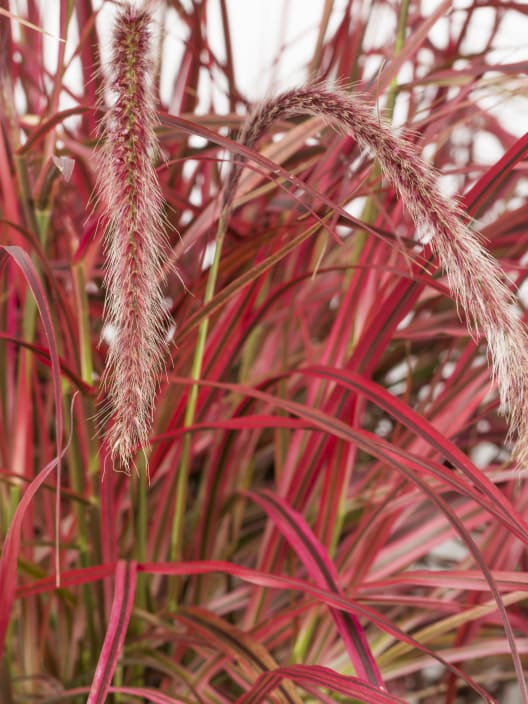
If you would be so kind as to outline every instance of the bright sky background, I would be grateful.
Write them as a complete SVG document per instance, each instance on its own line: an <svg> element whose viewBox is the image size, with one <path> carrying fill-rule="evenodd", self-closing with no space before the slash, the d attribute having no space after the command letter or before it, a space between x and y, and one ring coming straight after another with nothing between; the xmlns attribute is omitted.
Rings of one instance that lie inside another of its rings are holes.
<svg viewBox="0 0 528 704"><path fill-rule="evenodd" d="M226 0L230 22L237 83L243 95L253 102L273 92L302 83L306 77L305 68L312 55L325 0ZM528 62L528 16L514 11L507 11L496 39L493 59L498 63ZM167 31L162 66L170 67L170 71L162 72L161 95L165 98L170 94L170 74L179 64L188 32L174 10L169 10ZM45 29L51 36L44 37L48 69L53 73L56 68L59 3L55 0L40 0ZM374 4L376 20L370 22L365 40L368 45L380 47L393 41L395 29L393 14ZM525 132L528 121L528 95L523 98L510 99L507 104L495 108L510 130L519 136ZM467 51L478 51L486 41L494 13L491 8L483 7L475 11L470 26L470 42L463 48ZM219 59L224 57L219 0L208 0L208 39ZM112 3L94 0L95 8L104 6L97 20L101 36L108 36L116 6ZM440 19L431 30L431 38L440 48L447 40L447 19ZM483 161L491 163L501 157L500 145L489 140L483 147ZM462 22L464 14L459 10L471 5L470 0L453 0L451 14L452 22ZM330 21L329 32L333 31L341 19L347 0L335 0L335 8ZM80 80L79 64L74 61L65 78L74 91ZM227 102L220 91L214 91L213 96L216 112L227 112ZM423 11L429 15L438 6L441 0L422 0ZM71 56L78 42L76 30L68 37L67 58ZM24 10L26 0L11 0L11 10ZM210 97L205 90L199 108L205 109ZM63 95L62 108L71 107L75 102ZM404 64L399 77L401 83L408 78ZM373 78L379 69L378 64L371 64L370 73ZM364 0L356 6L369 8L372 4ZM402 105L402 98L395 114L395 123L400 122L398 110ZM143 0L132 0L138 5ZM191 0L182 0L187 6Z"/></svg>
<svg viewBox="0 0 528 704"><path fill-rule="evenodd" d="M226 0L231 27L238 81L250 98L257 99L263 86L270 88L275 80L281 83L298 80L302 77L301 68L312 50L324 4L323 0ZM497 58L507 61L528 60L528 16L512 11L506 11L497 43ZM366 42L381 46L390 41L394 33L392 15L378 6L373 9L380 21L371 22ZM474 12L471 27L471 46L465 49L479 49L488 31L494 12L490 7L481 7ZM219 57L223 56L219 0L208 0L209 38ZM58 35L58 0L40 0L45 29L53 35ZM172 49L174 59L180 54L182 42L187 36L178 20L176 12L171 11L173 21L168 34L175 40ZM94 8L105 6L99 20L100 30L110 26L115 4L94 0ZM329 32L337 26L348 0L335 0ZM440 46L446 37L446 21L441 19L435 24L431 36ZM470 0L452 0L452 13L455 23L462 13L456 11L472 5ZM429 15L440 4L441 0L422 0L423 11ZM285 45L288 49L283 52L279 70L273 66L273 60ZM24 8L26 0L11 0L13 12ZM49 47L53 55L54 39L48 37ZM136 5L141 4L141 0L132 0ZM182 0L183 5L189 4L189 0Z"/></svg>
<svg viewBox="0 0 528 704"><path fill-rule="evenodd" d="M324 3L320 0L226 0L232 26L235 62L238 69L237 80L250 99L262 98L262 93L277 83L281 86L298 83L303 74L300 70L312 52ZM497 41L497 60L510 62L528 60L528 18L517 12L509 12ZM392 40L395 31L392 12L386 12L379 6L374 8L378 21L370 23L366 43L381 46ZM478 50L485 41L494 13L491 8L483 7L475 11L471 25L471 45L463 48ZM212 10L216 10L216 23L214 14L210 15L210 40L221 56L223 52L220 35L215 36L214 25L221 27L218 2L208 2ZM439 46L445 44L447 20L441 19L434 25L431 36ZM348 2L336 0L329 31L336 27ZM467 0L452 0L453 21L463 22L463 13L456 10L471 5ZM429 15L440 4L440 0L422 0L423 11ZM272 65L282 46L288 46L279 69Z"/></svg>

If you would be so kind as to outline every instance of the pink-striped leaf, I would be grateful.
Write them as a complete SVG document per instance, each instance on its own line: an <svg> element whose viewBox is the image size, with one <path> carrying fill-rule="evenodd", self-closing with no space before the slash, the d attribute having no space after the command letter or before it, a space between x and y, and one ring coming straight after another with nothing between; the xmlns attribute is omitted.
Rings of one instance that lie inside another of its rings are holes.
<svg viewBox="0 0 528 704"><path fill-rule="evenodd" d="M23 274L34 297L49 348L56 416L56 456L37 476L28 486L16 510L5 540L0 561L0 658L4 649L6 634L16 590L16 570L21 538L22 522L26 511L34 495L53 470L57 468L57 493L60 489L60 464L64 451L62 447L63 421L60 363L53 324L45 293L34 266L27 252L17 246L1 246L0 251L0 271L6 263L9 256L13 259Z"/></svg>
<svg viewBox="0 0 528 704"><path fill-rule="evenodd" d="M305 688L320 687L330 688L333 692L338 692L348 697L354 697L360 702L367 704L404 704L405 700L383 691L371 684L355 677L350 677L339 674L328 668L317 665L303 665L299 664L286 667L280 667L271 672L263 673L252 688L238 699L236 704L256 704L264 701L267 696L286 678Z"/></svg>
<svg viewBox="0 0 528 704"><path fill-rule="evenodd" d="M116 567L115 576L114 595L109 622L104 641L88 697L87 704L102 704L106 701L119 656L121 652L132 610L135 593L137 570L137 562L131 562L119 561Z"/></svg>
<svg viewBox="0 0 528 704"><path fill-rule="evenodd" d="M38 490L58 465L58 458L54 458L47 466L43 468L35 478L27 487L18 505L9 528L3 547L0 563L0 658L4 652L5 640L11 612L16 593L16 571L22 531L22 523L25 513ZM50 589L56 587L56 575L45 581ZM67 448L63 448L63 455Z"/></svg>
<svg viewBox="0 0 528 704"><path fill-rule="evenodd" d="M298 556L318 586L326 588L341 595L337 572L326 550L317 539L300 513L288 506L285 501L268 491L263 490L258 492L246 492L250 497L265 509ZM331 608L331 612L341 636L345 642L356 671L361 678L381 688L386 688L369 646L362 627L357 617Z"/></svg>

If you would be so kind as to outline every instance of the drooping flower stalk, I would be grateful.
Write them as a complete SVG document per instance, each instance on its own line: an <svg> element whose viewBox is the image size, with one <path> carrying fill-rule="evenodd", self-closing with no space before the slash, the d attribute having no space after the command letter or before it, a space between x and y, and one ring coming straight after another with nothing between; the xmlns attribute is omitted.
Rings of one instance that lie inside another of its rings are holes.
<svg viewBox="0 0 528 704"><path fill-rule="evenodd" d="M244 145L252 148L275 121L305 114L320 116L338 132L353 135L360 146L376 157L385 175L397 190L416 226L419 238L430 236L430 244L447 275L449 285L458 307L464 314L470 334L475 338L484 334L489 347L493 371L499 389L502 411L509 416L510 432L517 435L516 457L524 465L528 460L528 336L514 309L514 297L497 262L482 246L477 235L466 225L464 214L455 203L440 193L435 171L422 160L410 143L397 136L374 114L370 105L360 98L316 85L308 86L288 91L257 106L246 122L240 138ZM230 171L224 192L224 220L229 216L243 162L235 162Z"/></svg>
<svg viewBox="0 0 528 704"><path fill-rule="evenodd" d="M112 94L113 103L106 113L100 130L103 143L99 165L98 191L104 209L106 262L106 287L105 324L112 335L103 382L107 397L104 413L110 420L106 434L114 466L128 472L138 448L146 446L152 421L154 403L163 360L165 332L165 316L161 286L163 277L161 263L165 242L161 192L152 160L157 148L155 133L156 118L153 85L153 61L150 31L151 17L148 11L127 6L120 10L114 26L110 70L107 87Z"/></svg>

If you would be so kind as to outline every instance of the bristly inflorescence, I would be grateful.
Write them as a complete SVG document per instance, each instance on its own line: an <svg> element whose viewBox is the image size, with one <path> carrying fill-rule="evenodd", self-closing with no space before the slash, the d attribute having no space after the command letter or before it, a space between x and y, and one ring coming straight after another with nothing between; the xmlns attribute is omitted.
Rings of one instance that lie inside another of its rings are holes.
<svg viewBox="0 0 528 704"><path fill-rule="evenodd" d="M290 90L257 106L247 120L239 138L245 146L252 147L275 121L305 114L321 116L337 131L354 136L359 145L377 158L385 175L398 191L416 226L419 237L430 235L430 244L446 273L455 301L465 317L470 333L474 336L484 335L489 347L494 376L499 388L502 411L508 414L511 432L517 435L516 457L523 464L528 463L528 336L514 309L514 299L499 265L483 247L478 237L466 224L464 215L456 204L441 194L434 170L423 161L409 142L395 135L379 118L365 100L338 90L330 90L317 84ZM224 192L224 218L228 218L235 194L238 179L243 163L232 163Z"/></svg>
<svg viewBox="0 0 528 704"><path fill-rule="evenodd" d="M153 79L154 65L151 42L151 16L148 12L129 5L120 10L114 25L109 77L106 84L113 101L100 126L102 145L99 162L98 191L104 212L106 267L105 283L106 287L105 324L112 334L103 381L107 394L104 411L109 421L106 435L115 468L129 472L138 448L145 446L148 441L159 377L163 364L166 317L161 286L163 281L162 258L165 248L163 200L153 161L158 148L155 133L156 118Z"/></svg>

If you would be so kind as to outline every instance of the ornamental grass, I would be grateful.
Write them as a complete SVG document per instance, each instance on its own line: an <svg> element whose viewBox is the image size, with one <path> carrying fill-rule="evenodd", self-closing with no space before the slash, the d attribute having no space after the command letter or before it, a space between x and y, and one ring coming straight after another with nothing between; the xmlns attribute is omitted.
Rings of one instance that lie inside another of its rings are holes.
<svg viewBox="0 0 528 704"><path fill-rule="evenodd" d="M526 703L528 546L528 340L525 326L528 219L528 139L519 116L528 114L525 48L503 47L514 26L528 25L525 2L349 0L324 2L314 15L309 52L296 79L283 71L296 40L285 11L277 28L271 4L254 2L254 25L239 24L248 5L226 0L215 2L77 0L0 2L0 204L2 296L0 300L0 703L306 704L341 702L433 704ZM261 36L258 8L283 42L265 65L249 67L241 54L242 35ZM247 68L262 71L251 95L244 77Z"/></svg>

